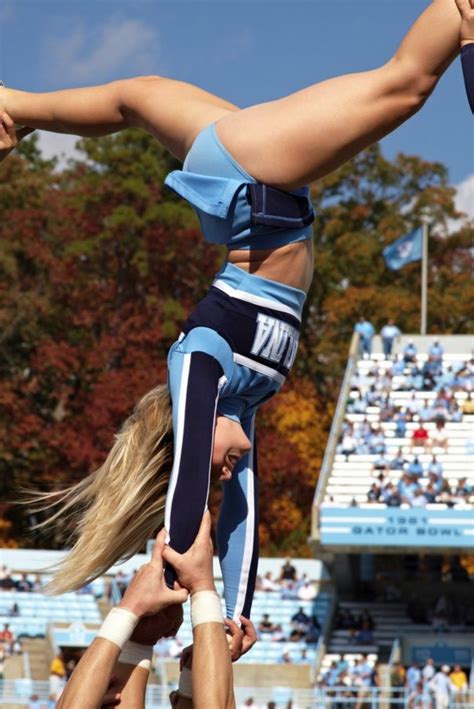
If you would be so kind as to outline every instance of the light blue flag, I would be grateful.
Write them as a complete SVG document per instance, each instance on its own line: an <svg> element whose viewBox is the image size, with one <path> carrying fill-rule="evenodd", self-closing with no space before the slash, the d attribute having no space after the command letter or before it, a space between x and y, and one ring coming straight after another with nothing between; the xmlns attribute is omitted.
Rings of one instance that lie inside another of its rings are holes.
<svg viewBox="0 0 474 709"><path fill-rule="evenodd" d="M387 267L393 270L398 270L407 264L422 259L422 226L418 228L406 235L393 242L384 249L382 253Z"/></svg>

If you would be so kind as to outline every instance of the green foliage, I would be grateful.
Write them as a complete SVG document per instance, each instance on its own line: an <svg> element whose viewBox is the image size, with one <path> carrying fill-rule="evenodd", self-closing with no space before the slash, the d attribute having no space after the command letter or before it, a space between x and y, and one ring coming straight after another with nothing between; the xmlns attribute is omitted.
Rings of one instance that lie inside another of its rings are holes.
<svg viewBox="0 0 474 709"><path fill-rule="evenodd" d="M134 129L105 139L79 141L84 157L58 174L54 162L41 159L35 136L21 145L21 150L3 163L0 185L0 450L1 500L12 501L20 484L32 483L39 488L62 486L82 477L102 462L114 434L139 397L166 376L166 353L193 306L205 293L223 255L223 250L205 243L199 233L197 220L190 207L162 187L165 174L178 166L149 135ZM388 162L376 145L311 188L315 207L315 275L306 306L300 351L293 375L281 394L262 409L259 421L259 449L261 488L261 539L264 552L306 554L310 507L354 323L361 312L379 327L391 316L404 332L416 332L419 327L420 266L415 263L398 272L388 272L380 256L384 246L417 224L422 210L429 208L435 222L430 242L429 297L429 329L436 333L468 332L471 299L470 284L470 225L447 237L446 220L456 216L445 167L414 156L400 155ZM1 527L7 544L60 544L59 536L26 537L26 519L13 507Z"/></svg>

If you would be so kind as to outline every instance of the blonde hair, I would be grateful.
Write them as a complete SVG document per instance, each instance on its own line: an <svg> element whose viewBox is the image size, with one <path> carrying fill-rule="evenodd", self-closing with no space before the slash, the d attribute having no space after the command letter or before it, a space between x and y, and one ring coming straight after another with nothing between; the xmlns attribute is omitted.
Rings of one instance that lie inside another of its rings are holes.
<svg viewBox="0 0 474 709"><path fill-rule="evenodd" d="M78 589L107 571L117 561L129 558L141 550L146 540L156 533L163 522L165 502L172 462L172 420L169 394L166 386L157 386L141 399L116 436L114 444L102 466L75 485L59 492L31 494L29 502L33 502L37 511L60 507L45 521L38 524L33 528L44 527L61 518L77 523L72 535L74 543L66 558L55 567L56 572L46 589L56 594Z"/></svg>

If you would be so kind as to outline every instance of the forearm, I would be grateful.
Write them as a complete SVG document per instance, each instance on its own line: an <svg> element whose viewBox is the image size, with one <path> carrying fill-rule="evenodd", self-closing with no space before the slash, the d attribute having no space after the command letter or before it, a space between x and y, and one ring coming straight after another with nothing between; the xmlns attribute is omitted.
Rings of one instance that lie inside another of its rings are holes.
<svg viewBox="0 0 474 709"><path fill-rule="evenodd" d="M459 52L459 35L461 23L461 19L454 0L433 0L430 6L420 15L403 40L395 55L395 59L410 63L418 74L436 77L440 77Z"/></svg>
<svg viewBox="0 0 474 709"><path fill-rule="evenodd" d="M194 646L192 670L192 682L193 704L196 709L233 709L235 705L233 691L232 666L227 638L223 624L214 622L199 624L193 631L193 642Z"/></svg>
<svg viewBox="0 0 474 709"><path fill-rule="evenodd" d="M103 638L96 638L79 662L65 688L57 705L57 709L96 709L101 706L103 698L107 690L114 665L120 653L119 647L114 643Z"/></svg>
<svg viewBox="0 0 474 709"><path fill-rule="evenodd" d="M0 88L0 104L16 124L27 125L33 128L88 137L96 137L112 133L127 127L124 108L131 90L132 80L118 81L99 86L58 91L46 93L32 93L6 88Z"/></svg>
<svg viewBox="0 0 474 709"><path fill-rule="evenodd" d="M117 691L121 694L120 702L117 706L121 709L144 709L145 703L146 688L149 676L149 671L143 667L116 662L113 672L113 674L117 679Z"/></svg>

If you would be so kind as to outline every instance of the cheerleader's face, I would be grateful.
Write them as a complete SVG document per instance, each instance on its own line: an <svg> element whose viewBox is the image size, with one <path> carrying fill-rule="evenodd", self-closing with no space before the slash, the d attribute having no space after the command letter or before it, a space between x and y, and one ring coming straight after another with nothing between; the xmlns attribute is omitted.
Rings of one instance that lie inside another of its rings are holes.
<svg viewBox="0 0 474 709"><path fill-rule="evenodd" d="M216 424L212 459L211 472L213 478L225 481L232 479L232 473L238 461L251 450L251 444L242 427L239 423L222 415L218 415L216 419Z"/></svg>

